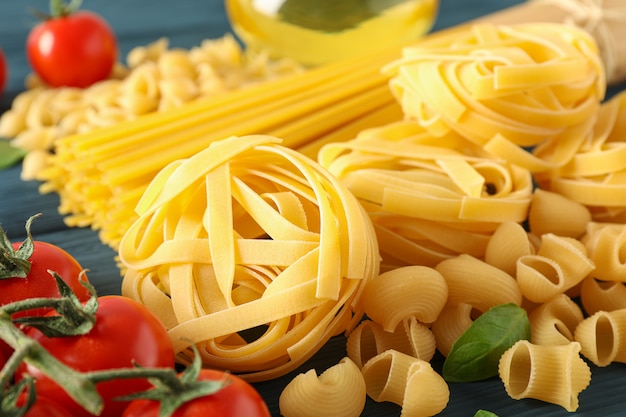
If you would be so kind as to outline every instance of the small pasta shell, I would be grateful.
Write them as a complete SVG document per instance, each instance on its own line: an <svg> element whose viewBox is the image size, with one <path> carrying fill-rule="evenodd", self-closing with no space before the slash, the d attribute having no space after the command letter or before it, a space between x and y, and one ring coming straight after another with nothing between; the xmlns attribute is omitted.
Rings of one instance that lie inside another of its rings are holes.
<svg viewBox="0 0 626 417"><path fill-rule="evenodd" d="M564 294L561 294L536 308L528 314L531 326L531 342L540 345L555 345L568 344L574 340L574 333L577 326L584 319L583 314L580 308L571 298Z"/></svg>
<svg viewBox="0 0 626 417"><path fill-rule="evenodd" d="M186 50L178 49L173 49L162 53L157 62L160 73L163 78L176 78L180 77L184 78L193 79L196 77L196 71L188 53Z"/></svg>
<svg viewBox="0 0 626 417"><path fill-rule="evenodd" d="M393 332L401 321L413 316L422 323L431 323L436 320L439 313L445 304L448 297L448 291L446 282L442 275L433 268L422 266L408 266L394 269L381 274L368 283L363 296L363 305L366 315L379 324L387 331Z"/></svg>
<svg viewBox="0 0 626 417"><path fill-rule="evenodd" d="M279 407L281 415L285 417L356 417L360 416L365 406L366 396L366 388L365 381L360 369L348 358L343 358L338 364L329 368L318 377L314 369L298 375L283 389L279 398Z"/></svg>
<svg viewBox="0 0 626 417"><path fill-rule="evenodd" d="M595 264L587 255L586 250L582 243L574 239L561 237L549 233L542 235L542 243L536 255L523 256L518 260L516 278L523 295L531 301L540 303L545 302L557 295L573 288L581 282L595 268Z"/></svg>
<svg viewBox="0 0 626 417"><path fill-rule="evenodd" d="M430 361L434 355L436 348L435 338L432 332L428 327L411 317L398 325L394 332L387 332L378 324L370 320L363 320L347 338L347 354L360 368L370 359L378 354L391 349L407 354L426 361Z"/></svg>
<svg viewBox="0 0 626 417"><path fill-rule="evenodd" d="M55 141L59 138L59 129L53 126L45 127L33 128L20 132L15 139L11 140L11 144L16 147L30 151L35 150L51 150L54 146Z"/></svg>
<svg viewBox="0 0 626 417"><path fill-rule="evenodd" d="M378 355L366 363L362 370L366 385L368 394L375 402L390 402L402 406L401 417L435 416L446 407L450 395L448 385L438 373L427 362L393 350L389 350Z"/></svg>
<svg viewBox="0 0 626 417"><path fill-rule="evenodd" d="M605 224L595 223L590 223L587 229L587 233L582 240L583 241L591 259L595 264L594 276L601 280L626 282L626 263L623 258L624 248L626 248L626 224L619 224L609 223Z"/></svg>
<svg viewBox="0 0 626 417"><path fill-rule="evenodd" d="M419 359L429 362L433 358L436 351L436 339L431 329L424 324L419 322L413 317L405 319L403 323L406 331L407 332L414 356Z"/></svg>
<svg viewBox="0 0 626 417"><path fill-rule="evenodd" d="M575 334L575 340L581 344L582 348L582 354L597 366L602 367L607 366L613 362L626 363L626 308L609 312L604 311L600 311L582 321L576 329Z"/></svg>
<svg viewBox="0 0 626 417"><path fill-rule="evenodd" d="M17 136L20 132L26 129L25 116L24 114L14 109L10 109L2 114L0 117L0 136L7 138L13 138Z"/></svg>
<svg viewBox="0 0 626 417"><path fill-rule="evenodd" d="M169 41L167 38L163 37L154 42L144 46L138 46L131 49L127 55L126 60L129 67L134 68L146 62L156 62L161 55L169 49Z"/></svg>
<svg viewBox="0 0 626 417"><path fill-rule="evenodd" d="M40 174L49 164L49 160L52 155L46 150L37 149L28 152L24 157L22 164L22 169L20 174L20 178L25 181L35 180L39 179Z"/></svg>
<svg viewBox="0 0 626 417"><path fill-rule="evenodd" d="M448 285L448 304L454 305L462 303L468 304L481 312L485 312L490 308L499 304L512 303L520 305L522 301L522 295L515 279L505 272L483 261L469 255L464 254L445 260L439 263L435 269L443 275Z"/></svg>
<svg viewBox="0 0 626 417"><path fill-rule="evenodd" d="M462 333L469 328L473 321L471 316L473 308L470 304L462 303L455 305L449 305L444 307L437 320L433 323L431 328L436 341L437 350L443 355L447 356L456 340L460 337Z"/></svg>
<svg viewBox="0 0 626 417"><path fill-rule="evenodd" d="M565 236L577 238L584 234L587 225L591 220L591 214L588 208L583 205L564 196L554 192L543 190L538 188L534 191L529 211L528 220L531 233L540 236L546 233L553 233L560 236Z"/></svg>
<svg viewBox="0 0 626 417"><path fill-rule="evenodd" d="M485 261L490 264L504 271L510 275L515 277L517 260L522 256L529 255L534 253L534 248L530 241L527 233L519 223L511 222L505 222L500 224L490 238L485 251Z"/></svg>
<svg viewBox="0 0 626 417"><path fill-rule="evenodd" d="M509 396L514 399L532 398L559 405L571 412L576 411L579 405L578 396L589 385L591 378L591 372L588 366L580 356L581 345L575 341L565 345L535 345L526 340L521 340L516 343L501 356L499 363L499 375Z"/></svg>
<svg viewBox="0 0 626 417"><path fill-rule="evenodd" d="M599 311L611 311L626 308L626 286L624 282L614 281L604 281L596 279L595 276L589 276L583 280L580 291L580 296L581 302L585 311L588 315L592 315Z"/></svg>

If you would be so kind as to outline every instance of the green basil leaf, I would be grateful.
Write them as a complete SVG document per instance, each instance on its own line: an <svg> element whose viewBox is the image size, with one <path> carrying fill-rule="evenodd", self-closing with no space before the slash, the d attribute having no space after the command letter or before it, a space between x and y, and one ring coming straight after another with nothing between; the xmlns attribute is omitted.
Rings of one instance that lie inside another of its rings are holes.
<svg viewBox="0 0 626 417"><path fill-rule="evenodd" d="M443 365L442 374L445 380L449 382L468 382L488 379L498 374L498 363L501 355L518 341L523 339L530 340L530 324L526 310L514 304L510 303L493 307L478 317L454 344Z"/></svg>
<svg viewBox="0 0 626 417"><path fill-rule="evenodd" d="M25 150L12 146L8 140L0 138L0 169L8 168L13 165L21 161L26 154Z"/></svg>
<svg viewBox="0 0 626 417"><path fill-rule="evenodd" d="M479 410L475 413L474 417L498 417L497 414L491 412L486 410L481 410L483 409Z"/></svg>

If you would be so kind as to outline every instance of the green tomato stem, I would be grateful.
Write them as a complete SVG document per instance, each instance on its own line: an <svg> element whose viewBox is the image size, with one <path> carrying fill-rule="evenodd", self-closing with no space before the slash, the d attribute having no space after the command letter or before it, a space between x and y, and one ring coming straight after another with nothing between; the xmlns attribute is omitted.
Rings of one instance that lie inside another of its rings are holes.
<svg viewBox="0 0 626 417"><path fill-rule="evenodd" d="M64 389L66 393L90 413L97 415L101 412L103 405L102 399L98 393L95 385L87 376L70 368L62 363L48 352L37 342L26 335L13 324L10 315L0 309L0 338L14 349L14 353L3 368L0 374L3 382L15 373L19 364L23 361L37 368Z"/></svg>
<svg viewBox="0 0 626 417"><path fill-rule="evenodd" d="M49 6L50 10L50 17L53 18L68 16L77 11L80 7L82 3L82 0L71 0L68 5L64 0L50 0Z"/></svg>

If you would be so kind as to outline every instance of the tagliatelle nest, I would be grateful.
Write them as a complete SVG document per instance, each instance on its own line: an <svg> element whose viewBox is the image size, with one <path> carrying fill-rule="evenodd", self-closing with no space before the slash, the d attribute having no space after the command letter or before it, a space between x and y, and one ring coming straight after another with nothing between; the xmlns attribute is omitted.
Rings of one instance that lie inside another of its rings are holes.
<svg viewBox="0 0 626 417"><path fill-rule="evenodd" d="M119 253L125 269L122 293L145 304L161 319L168 329L181 363L189 361L191 344L197 345L205 365L230 370L252 380L266 380L286 374L307 360L333 336L353 328L363 315L359 301L365 283L379 273L379 258L377 242L370 220L353 195L338 180L312 160L279 144L280 140L269 136L231 137L214 143L191 158L175 162L164 168L152 181L138 205L139 218L122 239Z"/></svg>

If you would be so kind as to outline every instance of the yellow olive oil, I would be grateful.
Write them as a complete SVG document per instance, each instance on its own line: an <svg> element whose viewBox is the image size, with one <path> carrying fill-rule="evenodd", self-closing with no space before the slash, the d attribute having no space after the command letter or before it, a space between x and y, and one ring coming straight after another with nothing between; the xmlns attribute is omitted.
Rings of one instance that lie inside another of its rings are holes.
<svg viewBox="0 0 626 417"><path fill-rule="evenodd" d="M423 35L430 30L436 18L438 7L438 0L226 0L226 7L233 30L248 48L255 50L267 50L275 57L288 57L307 65L318 65L382 49L394 45L400 45Z"/></svg>

